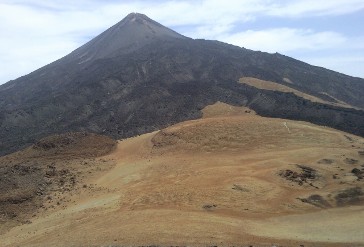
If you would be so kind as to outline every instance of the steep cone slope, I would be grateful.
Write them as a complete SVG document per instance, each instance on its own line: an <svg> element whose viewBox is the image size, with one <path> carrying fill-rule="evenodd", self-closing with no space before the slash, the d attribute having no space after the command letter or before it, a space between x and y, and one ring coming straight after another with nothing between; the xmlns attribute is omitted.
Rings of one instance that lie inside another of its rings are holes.
<svg viewBox="0 0 364 247"><path fill-rule="evenodd" d="M120 22L70 54L30 74L0 86L0 155L25 147L45 136L70 131L86 131L100 133L116 138L124 138L159 129L186 120L201 117L201 109L210 104L219 101L238 106L248 106L260 115L309 121L317 124L329 126L358 135L364 136L364 112L349 107L364 108L364 80L348 76L321 68L315 67L282 55L257 52L215 41L195 40L183 36L161 25L141 14L131 14ZM241 77L251 77L284 85L292 89L322 100L314 102L289 92L267 90L238 82ZM336 104L325 104L330 101Z"/></svg>
<svg viewBox="0 0 364 247"><path fill-rule="evenodd" d="M121 21L75 51L70 54L69 59L73 59L78 60L80 64L93 61L97 59L113 57L136 50L148 44L158 41L171 41L175 39L185 39L187 38L165 27L142 14L136 13L130 14Z"/></svg>
<svg viewBox="0 0 364 247"><path fill-rule="evenodd" d="M29 218L26 224L13 228L1 236L3 246L106 246L146 246L153 245L204 246L208 245L229 246L360 246L364 244L362 225L364 194L363 174L364 150L364 139L347 133L303 122L259 117L247 109L240 109L220 102L203 110L206 118L183 122L159 131L120 141L115 151L92 164L92 176L87 176L82 180L86 187L77 187L63 193L60 201L55 193L51 193L52 200L45 199L43 207L37 210L35 216ZM231 109L228 114L220 115L222 109Z"/></svg>

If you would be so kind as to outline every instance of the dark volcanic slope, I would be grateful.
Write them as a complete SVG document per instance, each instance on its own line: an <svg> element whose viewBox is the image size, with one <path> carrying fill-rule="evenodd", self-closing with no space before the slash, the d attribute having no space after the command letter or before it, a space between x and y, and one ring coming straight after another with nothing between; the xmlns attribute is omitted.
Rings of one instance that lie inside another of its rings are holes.
<svg viewBox="0 0 364 247"><path fill-rule="evenodd" d="M355 78L304 63L282 55L257 52L215 41L195 40L184 37L140 14L130 14L126 18L91 41L65 57L30 74L0 86L0 154L5 154L25 146L46 135L71 131L88 131L105 134L118 138L128 137L157 129L184 120L200 117L202 108L219 100L231 104L249 106L260 115L302 120L329 126L359 135L364 136L364 111L340 108L311 102L289 93L260 90L237 82L240 77L247 76L273 81L328 100L328 94L337 99L360 108L364 108L364 79ZM294 83L286 83L287 78Z"/></svg>

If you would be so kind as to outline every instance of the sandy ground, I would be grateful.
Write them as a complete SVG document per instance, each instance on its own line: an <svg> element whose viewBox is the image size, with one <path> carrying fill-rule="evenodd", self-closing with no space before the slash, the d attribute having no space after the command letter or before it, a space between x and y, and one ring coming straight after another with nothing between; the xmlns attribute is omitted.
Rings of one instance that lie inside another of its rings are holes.
<svg viewBox="0 0 364 247"><path fill-rule="evenodd" d="M69 203L60 209L50 210L32 219L30 223L12 228L2 236L0 246L59 246L180 245L206 246L211 245L230 246L234 245L245 246L364 246L363 222L364 207L361 195L338 208L338 194L349 188L364 189L363 180L359 180L349 171L364 164L364 156L357 152L364 149L364 139L328 128L302 122L259 117L246 109L234 109L222 104L216 104L216 115L211 107L202 119L180 123L163 130L119 141L116 151L102 158L115 164L91 176L85 181L87 188L69 195ZM316 177L301 184L280 175L283 171L290 170L300 172L299 164L315 169ZM307 203L301 200L311 195L319 195L325 200L324 204ZM226 109L236 110L238 114L222 114Z"/></svg>
<svg viewBox="0 0 364 247"><path fill-rule="evenodd" d="M261 89L271 90L272 91L276 91L287 92L292 93L300 97L304 98L313 102L317 102L341 107L350 108L360 109L361 108L354 107L344 102L337 99L331 95L323 92L320 93L328 96L336 101L337 102L331 102L321 99L317 97L300 91L284 85L270 81L261 80L256 78L250 77L244 77L239 79L239 82L242 83ZM287 83L293 83L288 80L290 79L285 78Z"/></svg>

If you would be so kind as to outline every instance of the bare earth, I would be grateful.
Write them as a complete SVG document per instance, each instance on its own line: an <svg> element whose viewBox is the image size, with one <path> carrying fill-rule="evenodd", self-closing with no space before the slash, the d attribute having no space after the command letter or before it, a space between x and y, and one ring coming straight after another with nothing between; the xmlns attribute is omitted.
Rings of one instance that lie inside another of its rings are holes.
<svg viewBox="0 0 364 247"><path fill-rule="evenodd" d="M237 246L364 246L363 222L364 214L364 181L361 176L364 164L364 139L332 129L307 123L281 119L263 118L246 108L240 108L218 103L205 109L203 119L184 122L159 131L120 141L113 152L95 161L93 172L88 172L80 186L63 194L62 207L53 206L56 202L45 203L46 210L41 211L27 223L15 226L0 236L0 246L61 246L182 245L205 246L210 245ZM354 167L360 171L353 172Z"/></svg>
<svg viewBox="0 0 364 247"><path fill-rule="evenodd" d="M239 79L239 82L242 83L261 89L269 90L274 91L279 91L288 93L292 93L298 96L311 101L313 102L317 102L341 107L359 109L361 108L354 107L348 104L333 97L333 96L323 92L320 93L327 96L328 96L337 102L330 102L300 91L284 85L270 81L261 80L256 78L250 77L244 77ZM284 78L284 81L291 84L293 83L287 78Z"/></svg>

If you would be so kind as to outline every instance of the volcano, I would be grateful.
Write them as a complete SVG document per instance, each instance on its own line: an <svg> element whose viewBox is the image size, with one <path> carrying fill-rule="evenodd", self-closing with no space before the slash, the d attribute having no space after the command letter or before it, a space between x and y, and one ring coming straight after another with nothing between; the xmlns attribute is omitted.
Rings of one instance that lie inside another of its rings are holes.
<svg viewBox="0 0 364 247"><path fill-rule="evenodd" d="M165 27L142 14L136 13L132 13L127 16L121 21L81 47L70 54L69 57L72 60L78 60L78 64L95 61L95 60L115 57L129 53L149 44L157 41L161 42L172 41L178 39L188 39L170 29Z"/></svg>
<svg viewBox="0 0 364 247"><path fill-rule="evenodd" d="M184 36L154 21L142 14L131 13L121 21L87 43L66 56L27 75L0 86L0 156L23 148L50 134L60 134L71 131L84 131L107 135L117 139L129 137L160 129L182 121L200 118L202 114L201 109L218 101L235 106L246 106L262 116L306 121L321 125L328 126L364 137L364 80L311 65L277 53L273 54L249 50L217 41L193 39Z"/></svg>

